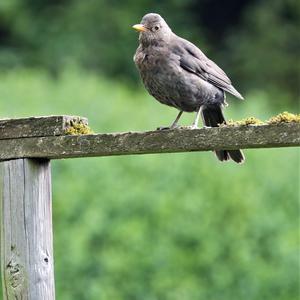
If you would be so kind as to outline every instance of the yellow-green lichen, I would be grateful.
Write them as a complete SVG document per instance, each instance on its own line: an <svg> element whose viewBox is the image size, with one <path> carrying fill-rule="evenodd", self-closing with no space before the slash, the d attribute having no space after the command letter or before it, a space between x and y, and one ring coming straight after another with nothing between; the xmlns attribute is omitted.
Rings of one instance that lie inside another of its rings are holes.
<svg viewBox="0 0 300 300"><path fill-rule="evenodd" d="M229 126L239 126L256 125L262 125L263 123L262 121L254 117L250 117L240 120L237 121L229 120L226 125Z"/></svg>
<svg viewBox="0 0 300 300"><path fill-rule="evenodd" d="M259 125L269 124L290 123L300 123L300 114L293 114L288 112L284 112L272 117L268 120L264 122L254 117L250 117L240 120L236 121L230 120L225 124L221 124L221 127L226 126L238 126Z"/></svg>
<svg viewBox="0 0 300 300"><path fill-rule="evenodd" d="M65 133L68 135L82 135L93 134L93 132L88 125L84 124L85 123L75 121L71 121L70 124L70 126L66 129Z"/></svg>
<svg viewBox="0 0 300 300"><path fill-rule="evenodd" d="M276 116L271 117L270 119L266 121L267 124L271 124L286 123L292 123L290 122L300 123L300 114L293 114L288 112L284 112L282 113L281 113Z"/></svg>

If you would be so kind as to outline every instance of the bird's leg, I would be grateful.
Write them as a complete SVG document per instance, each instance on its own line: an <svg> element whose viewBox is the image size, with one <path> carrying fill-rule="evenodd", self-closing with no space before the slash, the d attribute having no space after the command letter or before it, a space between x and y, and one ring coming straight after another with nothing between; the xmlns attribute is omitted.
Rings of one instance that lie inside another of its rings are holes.
<svg viewBox="0 0 300 300"><path fill-rule="evenodd" d="M199 118L202 110L202 107L200 107L196 114L195 120L194 121L192 125L188 127L191 129L197 129L198 127Z"/></svg>
<svg viewBox="0 0 300 300"><path fill-rule="evenodd" d="M176 118L170 127L170 129L173 129L177 127L179 125L177 124L183 112L184 111L180 111L177 116Z"/></svg>
<svg viewBox="0 0 300 300"><path fill-rule="evenodd" d="M177 116L173 123L168 127L160 127L156 129L159 130L163 130L174 129L178 127L178 124L177 124L183 112L184 111L180 111Z"/></svg>

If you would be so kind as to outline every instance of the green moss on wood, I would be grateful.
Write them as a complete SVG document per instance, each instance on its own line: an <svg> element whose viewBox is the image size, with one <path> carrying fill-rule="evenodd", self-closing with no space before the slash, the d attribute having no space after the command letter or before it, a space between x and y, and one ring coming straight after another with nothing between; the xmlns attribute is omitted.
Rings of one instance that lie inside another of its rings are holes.
<svg viewBox="0 0 300 300"><path fill-rule="evenodd" d="M70 135L82 135L93 134L93 132L88 125L80 121L76 120L70 122L70 126L66 129L65 134Z"/></svg>
<svg viewBox="0 0 300 300"><path fill-rule="evenodd" d="M281 113L276 116L271 117L270 119L266 121L267 124L271 124L286 123L292 123L290 122L296 123L300 123L300 114L293 114L288 112L285 112Z"/></svg>
<svg viewBox="0 0 300 300"><path fill-rule="evenodd" d="M260 120L255 117L250 117L240 120L236 121L230 120L225 124L221 124L221 128L223 126L238 126L259 125L269 124L290 123L300 123L300 114L295 114L287 112L284 112L270 118L269 120L263 121Z"/></svg>
<svg viewBox="0 0 300 300"><path fill-rule="evenodd" d="M254 117L250 117L240 120L237 121L229 120L227 123L228 126L239 126L256 125L260 125L265 124L262 121Z"/></svg>

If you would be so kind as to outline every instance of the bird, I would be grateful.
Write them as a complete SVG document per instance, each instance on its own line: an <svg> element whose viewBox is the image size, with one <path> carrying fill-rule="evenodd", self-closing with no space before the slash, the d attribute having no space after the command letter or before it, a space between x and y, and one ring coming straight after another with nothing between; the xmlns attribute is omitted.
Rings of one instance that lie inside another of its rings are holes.
<svg viewBox="0 0 300 300"><path fill-rule="evenodd" d="M136 30L139 32L139 44L134 56L134 60L145 88L153 97L161 103L175 108L180 110L174 122L170 126L157 128L161 130L179 128L178 122L183 112L197 112L193 125L188 127L192 129L198 128L198 123L201 115L205 127L217 127L226 123L222 109L227 105L225 92L229 93L240 99L244 99L242 95L234 88L229 78L223 70L215 63L206 56L199 48L189 41L176 35L161 16L155 13L149 13L144 15L140 23L132 26ZM237 163L243 163L245 158L241 150L216 150L215 154L220 161L227 161L231 159Z"/></svg>

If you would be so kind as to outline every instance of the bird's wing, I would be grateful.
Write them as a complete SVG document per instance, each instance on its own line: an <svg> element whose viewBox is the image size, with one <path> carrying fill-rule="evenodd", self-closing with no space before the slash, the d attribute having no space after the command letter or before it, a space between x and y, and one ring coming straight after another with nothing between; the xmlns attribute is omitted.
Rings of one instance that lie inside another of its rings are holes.
<svg viewBox="0 0 300 300"><path fill-rule="evenodd" d="M175 46L174 50L180 57L180 66L187 71L195 74L204 80L209 82L219 88L230 93L238 98L243 99L242 95L233 87L231 81L223 70L219 67L212 61L206 57L204 53L198 48L194 45L188 41L178 37L175 38L179 39Z"/></svg>

